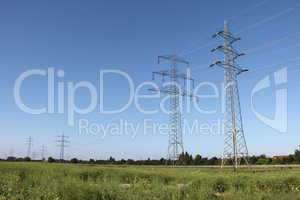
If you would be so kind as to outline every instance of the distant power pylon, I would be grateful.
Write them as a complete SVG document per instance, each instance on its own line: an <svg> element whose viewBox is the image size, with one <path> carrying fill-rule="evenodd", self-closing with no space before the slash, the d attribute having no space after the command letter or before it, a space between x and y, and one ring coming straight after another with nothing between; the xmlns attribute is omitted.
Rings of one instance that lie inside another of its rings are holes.
<svg viewBox="0 0 300 200"><path fill-rule="evenodd" d="M41 160L45 160L45 156L46 148L44 145L42 145L41 150Z"/></svg>
<svg viewBox="0 0 300 200"><path fill-rule="evenodd" d="M9 152L9 156L12 157L16 156L15 155L14 149L12 147Z"/></svg>
<svg viewBox="0 0 300 200"><path fill-rule="evenodd" d="M213 52L217 50L221 52L225 55L225 61L217 61L210 66L216 66L222 67L225 71L225 86L226 101L225 104L226 106L224 126L225 136L225 140L223 156L222 161L222 168L226 163L228 161L232 161L235 172L243 159L248 166L248 151L244 134L239 95L237 76L244 72L248 71L247 69L243 69L239 67L236 63L236 59L245 54L239 53L234 49L233 44L241 39L233 36L229 31L227 22L224 22L224 30L217 33L213 35L214 38L218 36L224 40L224 44L219 46L211 51Z"/></svg>
<svg viewBox="0 0 300 200"><path fill-rule="evenodd" d="M30 159L35 160L36 158L36 154L37 156L36 151L33 151L32 154L32 158Z"/></svg>
<svg viewBox="0 0 300 200"><path fill-rule="evenodd" d="M31 150L33 145L33 141L31 135L28 139L27 137L26 143L27 147L27 156L26 154L27 157L31 157Z"/></svg>
<svg viewBox="0 0 300 200"><path fill-rule="evenodd" d="M59 139L56 142L59 144L57 145L60 149L60 161L64 161L64 158L65 148L68 147L70 146L68 144L71 142L67 139L69 139L69 137L64 135L64 134L58 136Z"/></svg>
<svg viewBox="0 0 300 200"><path fill-rule="evenodd" d="M192 95L186 91L185 85L187 85L187 81L192 82L194 86L194 80L190 77L183 73L180 73L178 69L178 64L182 64L188 66L190 63L181 58L176 55L167 55L165 56L158 56L158 64L163 60L168 60L171 64L170 69L166 70L159 71L153 72L153 80L155 79L155 75L158 75L162 77L162 81L164 82L166 77L169 80L158 89L152 88L149 90L156 92L161 92L170 96L169 125L169 136L168 155L168 159L174 163L184 151L182 131L182 120L181 109L182 99L179 97L185 96L192 97ZM184 82L184 87L182 87L182 79Z"/></svg>

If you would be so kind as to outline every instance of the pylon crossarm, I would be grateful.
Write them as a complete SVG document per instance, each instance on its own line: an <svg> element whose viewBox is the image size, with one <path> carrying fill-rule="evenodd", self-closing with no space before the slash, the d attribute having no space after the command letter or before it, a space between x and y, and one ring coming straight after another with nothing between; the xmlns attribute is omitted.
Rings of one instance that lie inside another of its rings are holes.
<svg viewBox="0 0 300 200"><path fill-rule="evenodd" d="M241 40L241 38L239 37L234 37L233 34L232 34L228 31L221 31L217 32L217 33L213 35L213 38L217 37L218 36L219 36L228 41L229 41L230 44L232 44L237 41Z"/></svg>
<svg viewBox="0 0 300 200"><path fill-rule="evenodd" d="M235 71L237 75L239 75L250 70L246 69L244 69L231 64L220 61L216 61L216 62L210 65L209 67L218 66L222 68L226 69L230 68Z"/></svg>
<svg viewBox="0 0 300 200"><path fill-rule="evenodd" d="M155 75L164 75L165 76L170 74L169 70L161 70L163 71L159 71L151 72Z"/></svg>
<svg viewBox="0 0 300 200"><path fill-rule="evenodd" d="M240 53L238 54L232 58L232 61L234 61L238 58L242 56L243 56L247 55L244 53Z"/></svg>
<svg viewBox="0 0 300 200"><path fill-rule="evenodd" d="M162 59L164 60L168 60L173 62L182 63L188 65L189 65L189 62L180 57L176 55L165 55L161 56L158 56L158 63L160 63Z"/></svg>
<svg viewBox="0 0 300 200"><path fill-rule="evenodd" d="M194 82L194 79L190 77L183 73L180 73L176 76L179 78L186 80L190 80L190 81Z"/></svg>
<svg viewBox="0 0 300 200"><path fill-rule="evenodd" d="M236 57L236 58L240 56L245 55L243 54L238 53L232 46L230 46L221 45L219 46L218 47L211 50L211 52L215 52L217 50L222 52L223 53L230 53L234 56L232 57Z"/></svg>

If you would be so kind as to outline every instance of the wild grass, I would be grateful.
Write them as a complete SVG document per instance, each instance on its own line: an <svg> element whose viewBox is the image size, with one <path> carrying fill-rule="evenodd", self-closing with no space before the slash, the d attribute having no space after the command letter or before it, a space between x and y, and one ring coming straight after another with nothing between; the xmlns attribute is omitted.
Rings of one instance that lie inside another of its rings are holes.
<svg viewBox="0 0 300 200"><path fill-rule="evenodd" d="M187 168L183 167L177 168L170 167L132 166L107 166L35 163L10 163L2 162L0 165L0 200L137 200L141 199L146 200L176 200L183 199L198 200L206 199L209 200L218 199L231 200L252 199L259 200L276 199L289 200L300 199L300 169L276 169L268 168L257 170L253 170L241 169L237 174L228 169L202 168Z"/></svg>

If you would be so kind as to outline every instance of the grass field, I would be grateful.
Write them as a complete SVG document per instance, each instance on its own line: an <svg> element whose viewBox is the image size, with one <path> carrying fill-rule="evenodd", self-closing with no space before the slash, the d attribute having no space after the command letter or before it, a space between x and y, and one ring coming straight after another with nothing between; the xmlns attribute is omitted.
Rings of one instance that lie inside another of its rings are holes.
<svg viewBox="0 0 300 200"><path fill-rule="evenodd" d="M283 199L290 199L288 200L300 199L300 168L259 168L251 170L243 169L235 174L229 169L223 170L216 168L210 168L182 167L178 168L166 167L136 166L107 166L35 163L14 163L0 162L0 200L97 200L107 200L124 199L128 200L141 199L160 199L165 200L174 199L189 199L193 200L200 199L253 199L257 200L262 199L268 199L272 200Z"/></svg>

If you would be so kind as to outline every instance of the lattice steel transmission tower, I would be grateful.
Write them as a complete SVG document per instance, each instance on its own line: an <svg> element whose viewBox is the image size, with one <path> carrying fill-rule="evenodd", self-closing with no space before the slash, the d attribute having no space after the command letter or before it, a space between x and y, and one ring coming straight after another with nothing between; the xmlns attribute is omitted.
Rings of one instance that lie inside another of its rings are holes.
<svg viewBox="0 0 300 200"><path fill-rule="evenodd" d="M45 145L42 145L41 148L41 160L44 161L45 159L46 148Z"/></svg>
<svg viewBox="0 0 300 200"><path fill-rule="evenodd" d="M186 74L179 72L178 67L179 64L184 65L188 67L189 63L185 60L181 58L174 54L172 55L158 56L158 64L160 64L161 60L165 60L171 63L170 69L166 70L159 71L153 72L153 76L152 79L154 80L156 75L162 76L163 85L158 89L150 89L151 91L164 93L170 96L169 121L169 131L168 158L169 160L173 161L173 165L175 162L184 151L182 129L182 116L181 112L182 104L182 97L185 96L190 97L194 97L191 93L186 90L186 85L191 82L194 87L194 81L191 77ZM168 80L168 82L165 82L166 77ZM182 88L182 81L184 85Z"/></svg>
<svg viewBox="0 0 300 200"><path fill-rule="evenodd" d="M28 139L27 137L26 143L27 147L27 152L26 156L30 158L31 156L31 150L33 145L33 141L31 135Z"/></svg>
<svg viewBox="0 0 300 200"><path fill-rule="evenodd" d="M248 166L248 151L244 134L243 125L239 95L237 76L249 70L243 69L236 64L236 59L245 54L239 53L234 49L233 44L234 43L240 40L240 38L235 37L229 30L227 22L225 20L224 25L224 30L221 31L213 35L213 38L220 37L224 40L224 44L219 46L211 51L213 52L217 50L223 53L225 58L224 61L217 61L209 67L216 66L222 67L225 71L224 90L226 96L225 101L226 108L225 109L224 132L225 136L223 157L222 158L222 167L227 163L225 162L231 161L233 165L235 172L243 159Z"/></svg>
<svg viewBox="0 0 300 200"><path fill-rule="evenodd" d="M69 147L70 140L69 142L68 138L69 140L69 137L64 135L64 134L58 136L59 139L56 142L59 144L57 145L60 149L60 161L63 162L64 160L65 148L68 147Z"/></svg>

